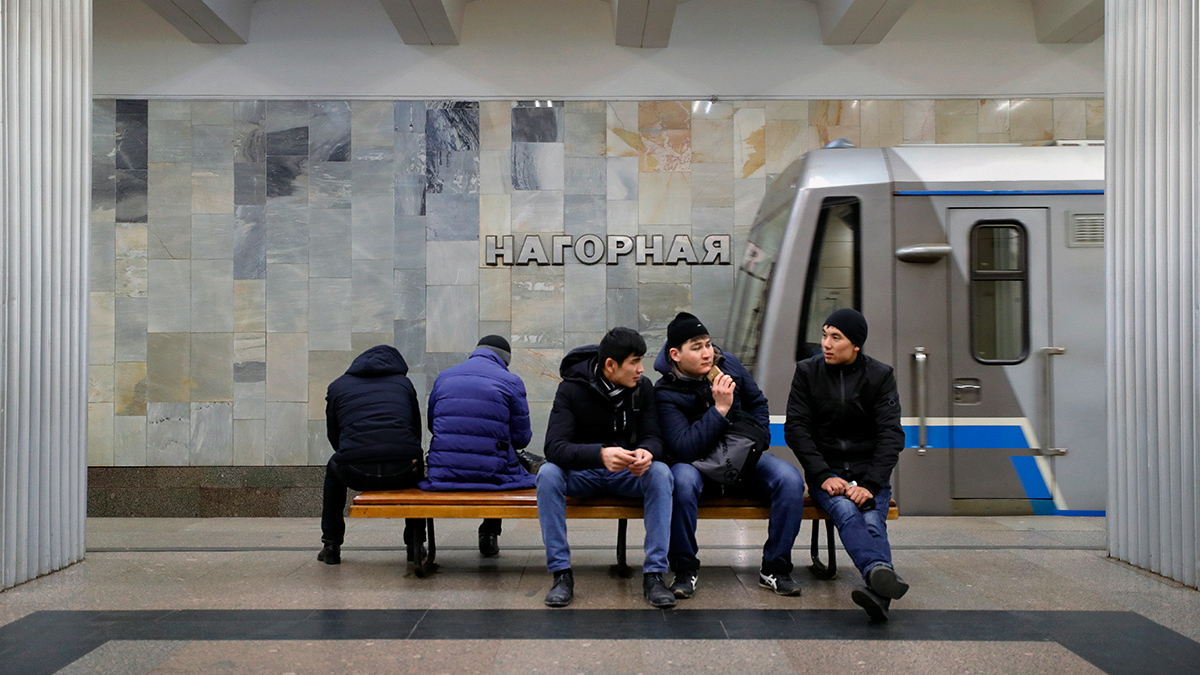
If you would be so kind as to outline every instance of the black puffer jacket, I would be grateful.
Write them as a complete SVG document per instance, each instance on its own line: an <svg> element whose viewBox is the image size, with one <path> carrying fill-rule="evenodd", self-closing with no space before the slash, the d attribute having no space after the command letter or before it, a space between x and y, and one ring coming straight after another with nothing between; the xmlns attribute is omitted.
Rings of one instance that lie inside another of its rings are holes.
<svg viewBox="0 0 1200 675"><path fill-rule="evenodd" d="M560 374L563 380L558 387L548 422L545 440L545 455L548 460L565 469L572 470L602 468L601 446L619 446L628 449L644 448L661 462L663 454L652 384L643 376L636 385L622 394L628 414L623 416L597 379L604 376L597 372L597 345L575 348L565 356L560 366Z"/></svg>
<svg viewBox="0 0 1200 675"><path fill-rule="evenodd" d="M786 442L796 455L811 486L818 486L833 475L857 482L875 495L889 480L905 441L896 384L892 368L860 352L854 363L841 366L827 366L821 353L797 363L789 397L784 431Z"/></svg>
<svg viewBox="0 0 1200 675"><path fill-rule="evenodd" d="M406 375L408 368L402 356L393 346L380 345L369 349L357 356L348 370L328 387L326 412L328 438L335 452L338 463L387 462L413 461L416 468L422 465L421 416L414 387Z"/></svg>

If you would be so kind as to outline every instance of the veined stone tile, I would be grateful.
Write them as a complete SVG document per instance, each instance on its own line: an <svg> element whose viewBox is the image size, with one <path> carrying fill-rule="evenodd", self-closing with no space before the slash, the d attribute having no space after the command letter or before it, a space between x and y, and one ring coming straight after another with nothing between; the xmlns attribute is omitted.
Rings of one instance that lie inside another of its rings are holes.
<svg viewBox="0 0 1200 675"><path fill-rule="evenodd" d="M578 331L565 333L565 339L566 351L576 346L593 345L597 345L603 338L608 329L597 331ZM647 347L652 351L658 351L652 347Z"/></svg>
<svg viewBox="0 0 1200 675"><path fill-rule="evenodd" d="M1105 103L1103 99L1085 99L1085 128L1088 139L1103 139L1105 132Z"/></svg>
<svg viewBox="0 0 1200 675"><path fill-rule="evenodd" d="M147 337L147 398L152 406L155 402L186 402L190 400L191 388L191 333L150 333Z"/></svg>
<svg viewBox="0 0 1200 675"><path fill-rule="evenodd" d="M310 165L308 187L309 191L308 198L309 207L315 209L345 209L351 207L352 162L319 162Z"/></svg>
<svg viewBox="0 0 1200 675"><path fill-rule="evenodd" d="M634 157L605 158L606 168L606 195L608 200L636 200L638 196L638 186L639 160Z"/></svg>
<svg viewBox="0 0 1200 675"><path fill-rule="evenodd" d="M352 101L350 105L352 119L351 138L352 155L354 159L381 160L392 156L395 131L394 101Z"/></svg>
<svg viewBox="0 0 1200 675"><path fill-rule="evenodd" d="M307 374L308 398L307 418L311 420L325 420L326 395L329 384L342 375L349 368L357 354L350 351L350 344L347 340L347 349L338 351L309 351L308 356L308 367Z"/></svg>
<svg viewBox="0 0 1200 675"><path fill-rule="evenodd" d="M491 235L500 236L511 234L512 230L511 213L511 197L507 194L481 194L480 199L480 240L479 244L480 254L479 260L482 261L486 243L485 237Z"/></svg>
<svg viewBox="0 0 1200 675"><path fill-rule="evenodd" d="M902 144L904 131L904 105L902 101L896 100L877 101L875 105L878 122L878 147L889 147Z"/></svg>
<svg viewBox="0 0 1200 675"><path fill-rule="evenodd" d="M401 353L410 369L410 373L422 372L425 366L426 344L426 320L398 320L394 322L392 343ZM422 379L418 377L414 382L414 386ZM427 400L427 398L419 398L419 400Z"/></svg>
<svg viewBox="0 0 1200 675"><path fill-rule="evenodd" d="M693 165L691 173L692 179L692 203L693 209L697 207L729 207L733 205L734 198L733 191L733 164L699 164Z"/></svg>
<svg viewBox="0 0 1200 675"><path fill-rule="evenodd" d="M567 114L575 114L604 113L606 109L606 104L604 101L586 100L578 100L574 101L566 101L563 106Z"/></svg>
<svg viewBox="0 0 1200 675"><path fill-rule="evenodd" d="M266 206L240 206L235 209L233 228L233 268L234 278L240 280L265 279L267 259L267 223Z"/></svg>
<svg viewBox="0 0 1200 675"><path fill-rule="evenodd" d="M148 156L147 140L148 134L146 114L133 114L122 112L120 104L116 113L115 129L116 149L115 161L117 169L140 170L145 170Z"/></svg>
<svg viewBox="0 0 1200 675"><path fill-rule="evenodd" d="M934 111L934 100L904 100L903 105L903 142L908 143L933 143L935 139L935 131L936 117Z"/></svg>
<svg viewBox="0 0 1200 675"><path fill-rule="evenodd" d="M264 375L263 381L251 382L234 382L234 420L250 419L259 420L265 419L266 404L265 399L266 384Z"/></svg>
<svg viewBox="0 0 1200 675"><path fill-rule="evenodd" d="M306 402L307 398L308 362L308 335L304 333L267 333L267 363L266 396L268 404L278 401Z"/></svg>
<svg viewBox="0 0 1200 675"><path fill-rule="evenodd" d="M305 264L309 263L309 209L302 205L269 203L265 209L266 233L266 260L268 264L282 263Z"/></svg>
<svg viewBox="0 0 1200 675"><path fill-rule="evenodd" d="M631 200L623 200L621 201L609 201L607 205L607 216L608 234L634 236L638 234L639 228L638 218L639 214L639 205L637 201Z"/></svg>
<svg viewBox="0 0 1200 675"><path fill-rule="evenodd" d="M234 328L233 283L233 260L193 260L191 268L191 312L190 323L191 331L198 333L204 332L209 333L232 332Z"/></svg>
<svg viewBox="0 0 1200 675"><path fill-rule="evenodd" d="M560 191L525 191L512 193L511 201L512 233L561 232L564 226L564 194Z"/></svg>
<svg viewBox="0 0 1200 675"><path fill-rule="evenodd" d="M752 225L758 208L761 204L766 191L766 178L755 178L753 179L734 179L734 224L735 228L743 227L748 228Z"/></svg>
<svg viewBox="0 0 1200 675"><path fill-rule="evenodd" d="M512 129L512 105L510 101L481 101L480 106L480 146L482 150L507 150L511 147Z"/></svg>
<svg viewBox="0 0 1200 675"><path fill-rule="evenodd" d="M91 192L92 202L91 207L93 219L114 222L116 217L116 186L117 174L113 158L106 154L102 155L97 152L92 159L92 181ZM93 143L98 144L106 142L102 139L93 139ZM110 149L112 140L110 136L108 142Z"/></svg>
<svg viewBox="0 0 1200 675"><path fill-rule="evenodd" d="M569 194L565 196L564 213L564 232L569 235L580 236L587 234L595 234L603 237L606 231L606 200L604 195L579 195ZM576 256L568 255L567 260L573 262Z"/></svg>
<svg viewBox="0 0 1200 675"><path fill-rule="evenodd" d="M809 150L818 147L818 128L809 126L804 121L784 120L771 120L766 123L766 141L767 157L766 172L771 173L779 173ZM713 206L723 206L727 204L709 204Z"/></svg>
<svg viewBox="0 0 1200 675"><path fill-rule="evenodd" d="M187 163L151 163L147 173L147 203L148 219L155 220L166 216L189 217L192 211L192 165Z"/></svg>
<svg viewBox="0 0 1200 675"><path fill-rule="evenodd" d="M352 197L352 202L358 198L370 196L385 196L389 197L393 196L396 166L394 161L388 159L379 161L356 160L351 163Z"/></svg>
<svg viewBox="0 0 1200 675"><path fill-rule="evenodd" d="M266 327L268 332L299 333L308 331L308 265L270 264L267 267L266 290Z"/></svg>
<svg viewBox="0 0 1200 675"><path fill-rule="evenodd" d="M190 404L186 402L157 402L152 399L148 406L146 421L147 448L146 457L146 466L187 466L190 454Z"/></svg>
<svg viewBox="0 0 1200 675"><path fill-rule="evenodd" d="M1054 125L1053 130L1055 139L1083 139L1087 137L1087 102L1083 99L1054 99L1053 104Z"/></svg>
<svg viewBox="0 0 1200 675"><path fill-rule="evenodd" d="M511 111L512 133L512 143L562 143L564 139L564 108L559 106L549 107L522 107L513 107Z"/></svg>
<svg viewBox="0 0 1200 675"><path fill-rule="evenodd" d="M638 290L639 324L637 329L645 334L655 335L660 343L664 339L667 325L680 311L688 311L691 305L691 287L686 284L642 284ZM657 341L647 338L647 343L652 344Z"/></svg>
<svg viewBox="0 0 1200 675"><path fill-rule="evenodd" d="M149 284L155 289L149 296L148 332L186 332L190 331L191 260L149 260L148 265Z"/></svg>
<svg viewBox="0 0 1200 675"><path fill-rule="evenodd" d="M481 195L493 195L504 194L512 192L512 171L511 150L481 150L479 160L480 165L479 176L479 191Z"/></svg>
<svg viewBox="0 0 1200 675"><path fill-rule="evenodd" d="M564 271L564 314L563 325L566 332L605 331L607 293L606 284L606 265L596 264L594 265L567 265Z"/></svg>
<svg viewBox="0 0 1200 675"><path fill-rule="evenodd" d="M217 170L231 168L234 158L236 129L229 120L219 125L200 124L193 121L191 134L192 142L191 162L196 169L213 169Z"/></svg>
<svg viewBox="0 0 1200 675"><path fill-rule="evenodd" d="M809 100L808 124L815 126L856 126L860 124L859 105L858 100Z"/></svg>
<svg viewBox="0 0 1200 675"><path fill-rule="evenodd" d="M266 309L266 285L265 280L234 280L234 330L238 332L251 332L260 333L266 331L265 315Z"/></svg>
<svg viewBox="0 0 1200 675"><path fill-rule="evenodd" d="M490 267L479 270L480 298L480 321L505 322L511 323L512 317L511 306L512 289L511 280L511 270L506 267Z"/></svg>
<svg viewBox="0 0 1200 675"><path fill-rule="evenodd" d="M148 224L148 258L153 259L186 259L191 257L191 215L183 216L155 216ZM93 242L96 236L96 229L93 227Z"/></svg>
<svg viewBox="0 0 1200 675"><path fill-rule="evenodd" d="M745 108L736 112L734 116L734 152L735 178L748 178L761 176L764 172L766 160L765 122L765 110L757 108Z"/></svg>
<svg viewBox="0 0 1200 675"><path fill-rule="evenodd" d="M857 126L822 126L815 128L817 132L817 147L821 147L833 141L841 139L847 140L856 147L860 147L860 128Z"/></svg>
<svg viewBox="0 0 1200 675"><path fill-rule="evenodd" d="M352 214L350 209L310 209L309 214L311 221L309 227L309 277L320 278L349 278L351 274L352 228ZM391 247L384 252L391 257Z"/></svg>
<svg viewBox="0 0 1200 675"><path fill-rule="evenodd" d="M232 260L234 256L234 218L232 214L213 215L209 214L198 214L192 217L191 238L191 256L193 260L210 259L225 259Z"/></svg>
<svg viewBox="0 0 1200 675"><path fill-rule="evenodd" d="M678 284L685 284L690 283L690 266L685 263L666 264L665 260L672 249L672 245L677 235L690 236L692 229L688 226L671 225L673 226L642 226L639 233L645 236L647 242L652 243L657 241L661 243L661 252L658 258L659 264L636 265L640 285L669 283ZM631 260L622 264L630 264Z"/></svg>
<svg viewBox="0 0 1200 675"><path fill-rule="evenodd" d="M254 333L234 333L234 383L265 381L266 343L266 332L256 332Z"/></svg>
<svg viewBox="0 0 1200 675"><path fill-rule="evenodd" d="M233 466L262 466L265 462L265 448L266 444L265 431L265 419L233 419Z"/></svg>
<svg viewBox="0 0 1200 675"><path fill-rule="evenodd" d="M190 122L192 118L191 102L184 100L170 100L156 99L147 101L148 117L149 121L162 120L181 120ZM94 112L98 106L93 105Z"/></svg>
<svg viewBox="0 0 1200 675"><path fill-rule="evenodd" d="M152 120L149 125L148 144L148 162L192 162L192 128L190 120Z"/></svg>
<svg viewBox="0 0 1200 675"><path fill-rule="evenodd" d="M767 101L765 107L767 121L776 120L785 120L802 121L806 122L809 118L810 107L813 102L804 100L797 101Z"/></svg>
<svg viewBox="0 0 1200 675"><path fill-rule="evenodd" d="M673 172L669 173L641 173L639 177L639 222L644 225L653 224L689 224L691 208L691 174L684 172Z"/></svg>
<svg viewBox="0 0 1200 675"><path fill-rule="evenodd" d="M312 419L308 423L308 464L317 466L326 465L334 453L327 436L327 427L323 419L319 420Z"/></svg>
<svg viewBox="0 0 1200 675"><path fill-rule="evenodd" d="M231 164L228 169L203 169L193 168L192 175L192 214L226 214L234 212L234 183L233 168Z"/></svg>
<svg viewBox="0 0 1200 675"><path fill-rule="evenodd" d="M147 170L134 170L116 169L115 220L122 223L143 223L147 221L148 206L147 197L147 188L148 174Z"/></svg>
<svg viewBox="0 0 1200 675"><path fill-rule="evenodd" d="M394 281L393 266L391 260L353 260L352 281L353 304L351 310L353 333L390 333L392 329L394 306L392 285Z"/></svg>
<svg viewBox="0 0 1200 675"><path fill-rule="evenodd" d="M511 322L507 321L479 321L477 334L481 336L492 335L498 335L508 339L511 335Z"/></svg>
<svg viewBox="0 0 1200 675"><path fill-rule="evenodd" d="M116 248L116 240L115 223L92 219L90 230L89 253L89 290L94 291L102 291L115 292Z"/></svg>
<svg viewBox="0 0 1200 675"><path fill-rule="evenodd" d="M189 401L233 401L233 333L191 333L190 374L191 388Z"/></svg>
<svg viewBox="0 0 1200 675"><path fill-rule="evenodd" d="M351 280L347 278L310 278L309 305L310 320L309 337L309 348L315 350L348 350L351 345L352 328L350 315L345 309L352 304Z"/></svg>
<svg viewBox="0 0 1200 675"><path fill-rule="evenodd" d="M427 211L426 179L424 175L415 175L397 174L395 179L394 192L395 205L394 210L396 216L425 216Z"/></svg>
<svg viewBox="0 0 1200 675"><path fill-rule="evenodd" d="M309 187L308 160L307 156L274 156L268 155L266 161L266 193L269 205L289 204L302 206L307 205Z"/></svg>
<svg viewBox="0 0 1200 675"><path fill-rule="evenodd" d="M733 208L704 207L693 209L692 220L692 234L695 241L700 244L706 236L716 234L732 235L735 229ZM738 260L734 258L729 266L734 267L733 263Z"/></svg>
<svg viewBox="0 0 1200 675"><path fill-rule="evenodd" d="M427 154L426 194L477 195L480 190L480 163L479 150L455 151L432 153Z"/></svg>
<svg viewBox="0 0 1200 675"><path fill-rule="evenodd" d="M394 101L394 130L398 133L424 133L427 118L425 101Z"/></svg>
<svg viewBox="0 0 1200 675"><path fill-rule="evenodd" d="M510 371L519 376L525 382L526 394L528 401L553 402L561 379L559 373L559 367L566 352L566 348L552 349L521 349L514 349ZM545 426L546 418L535 418L531 415L532 426L536 429ZM568 349L579 345L572 344Z"/></svg>
<svg viewBox="0 0 1200 675"><path fill-rule="evenodd" d="M1054 120L1053 107L1053 101L1049 99L1019 99L1011 101L1010 116L1010 139L1015 142L1044 141L1053 139Z"/></svg>
<svg viewBox="0 0 1200 675"><path fill-rule="evenodd" d="M479 234L479 195L427 194L426 199L427 214L426 219L426 233L428 241L477 241Z"/></svg>
<svg viewBox="0 0 1200 675"><path fill-rule="evenodd" d="M255 164L266 163L266 135L261 122L244 122L238 124L234 129L233 139L234 151L234 162Z"/></svg>
<svg viewBox="0 0 1200 675"><path fill-rule="evenodd" d="M93 134L101 133L105 133L109 135L115 135L115 129L116 103L114 99L93 99L92 104L92 120Z"/></svg>
<svg viewBox="0 0 1200 675"><path fill-rule="evenodd" d="M269 466L284 465L304 465L308 463L308 449L306 404L302 402L267 402L266 407L266 445L265 464Z"/></svg>
<svg viewBox="0 0 1200 675"><path fill-rule="evenodd" d="M976 117L979 113L980 104L979 99L940 99L935 101L934 110L936 116L971 115Z"/></svg>
<svg viewBox="0 0 1200 675"><path fill-rule="evenodd" d="M979 103L978 132L982 134L989 133L999 133L1008 134L1010 126L1010 101L1006 99L981 99Z"/></svg>
<svg viewBox="0 0 1200 675"><path fill-rule="evenodd" d="M88 366L88 403L103 402L113 402L115 395L115 366L110 363L106 364Z"/></svg>
<svg viewBox="0 0 1200 675"><path fill-rule="evenodd" d="M735 267L731 265L709 265L694 267L691 272L691 312L699 317L709 330L714 341L719 345L725 343L728 336L727 323L730 306L730 300L733 296L735 281Z"/></svg>
<svg viewBox="0 0 1200 675"><path fill-rule="evenodd" d="M709 100L693 101L691 105L692 128L694 129L697 121L732 120L735 110L734 104L727 102L717 102ZM805 114L807 114L807 101L799 102L804 105Z"/></svg>
<svg viewBox="0 0 1200 675"><path fill-rule="evenodd" d="M310 106L310 118L308 128L309 157L315 162L342 162L351 160L351 110L350 103L346 101L311 101Z"/></svg>
<svg viewBox="0 0 1200 675"><path fill-rule="evenodd" d="M639 271L631 256L627 255L619 259L618 265L606 265L606 285L608 289L636 289L639 282Z"/></svg>
<svg viewBox="0 0 1200 675"><path fill-rule="evenodd" d="M690 129L673 129L672 130L642 132L642 151L639 155L639 170L643 172L677 172L690 170L692 161L691 134Z"/></svg>
<svg viewBox="0 0 1200 675"><path fill-rule="evenodd" d="M638 324L639 298L639 290L636 286L632 288L609 288L607 292L608 296L607 303L607 327L610 329L614 327L623 326L637 329ZM574 347L579 345L570 345Z"/></svg>
<svg viewBox="0 0 1200 675"><path fill-rule="evenodd" d="M268 117L266 122L265 141L266 155L269 159L273 157L307 157L309 153L309 130L307 121L285 128L273 129L276 125L268 111Z"/></svg>
<svg viewBox="0 0 1200 675"><path fill-rule="evenodd" d="M267 166L265 161L256 163L236 162L234 166L234 202L236 206L247 205L265 205L267 192L266 180Z"/></svg>
<svg viewBox="0 0 1200 675"><path fill-rule="evenodd" d="M115 416L113 420L113 466L146 466L147 448L147 418L143 416Z"/></svg>
<svg viewBox="0 0 1200 675"><path fill-rule="evenodd" d="M115 352L114 357L116 361L146 361L146 340L148 316L148 298L115 297Z"/></svg>
<svg viewBox="0 0 1200 675"><path fill-rule="evenodd" d="M426 217L422 216L397 216L395 224L394 239L395 248L393 263L397 269L404 268L425 268L425 250L427 238Z"/></svg>
<svg viewBox="0 0 1200 675"><path fill-rule="evenodd" d="M478 246L476 242L451 242L431 241L426 244L427 268L427 285L477 285L479 280ZM407 318L421 318L419 317L403 317Z"/></svg>
<svg viewBox="0 0 1200 675"><path fill-rule="evenodd" d="M148 286L148 263L146 255L146 246L147 228L143 225L119 224L116 229L115 291L118 296L133 298L143 298L147 296Z"/></svg>
<svg viewBox="0 0 1200 675"><path fill-rule="evenodd" d="M427 153L431 155L439 153L455 151L479 151L479 127L480 123L478 103L470 102L451 102L449 106L433 108L427 105L425 134L427 143Z"/></svg>
<svg viewBox="0 0 1200 675"><path fill-rule="evenodd" d="M233 464L233 402L195 402L190 404L190 466L227 466Z"/></svg>
<svg viewBox="0 0 1200 675"><path fill-rule="evenodd" d="M478 318L478 287L473 285L460 286L428 286L426 305L436 311L427 311L426 326L426 349L428 353L439 352L470 352L475 346L479 337L476 334Z"/></svg>
<svg viewBox="0 0 1200 675"><path fill-rule="evenodd" d="M638 124L639 115L638 102L632 101L616 101L607 103L606 118L606 142L607 146L605 156L609 158L618 157L637 157L642 149L642 139Z"/></svg>
<svg viewBox="0 0 1200 675"><path fill-rule="evenodd" d="M599 195L603 197L607 194L607 169L605 157L566 157L565 162L564 192L568 195Z"/></svg>
<svg viewBox="0 0 1200 675"><path fill-rule="evenodd" d="M230 124L233 119L235 102L223 100L198 100L191 102L191 117L194 124L214 125L219 124Z"/></svg>
<svg viewBox="0 0 1200 675"><path fill-rule="evenodd" d="M266 102L262 100L240 100L231 102L231 113L233 121L238 124L253 125L261 126L265 124L266 114Z"/></svg>
<svg viewBox="0 0 1200 675"><path fill-rule="evenodd" d="M935 143L953 144L974 143L978 142L978 117L973 115L957 114L949 115L935 115Z"/></svg>
<svg viewBox="0 0 1200 675"><path fill-rule="evenodd" d="M119 415L146 415L147 392L146 375L147 367L145 362L115 363L114 414Z"/></svg>
<svg viewBox="0 0 1200 675"><path fill-rule="evenodd" d="M691 102L677 101L639 101L638 106L638 130L643 131L672 129L676 130L686 130L690 128L692 110Z"/></svg>
<svg viewBox="0 0 1200 675"><path fill-rule="evenodd" d="M351 212L351 222L352 258L356 260L375 260L382 259L391 260L394 249L393 241L395 212L393 198L389 196L380 196L354 197Z"/></svg>
<svg viewBox="0 0 1200 675"><path fill-rule="evenodd" d="M601 108L598 112L579 113L567 112L565 116L566 129L564 138L565 152L568 157L603 157L606 149L606 113L602 102L597 102Z"/></svg>
<svg viewBox="0 0 1200 675"><path fill-rule="evenodd" d="M980 143L999 144L1010 143L1009 132L1005 132L1003 133L982 133L978 134L978 142Z"/></svg>
<svg viewBox="0 0 1200 675"><path fill-rule="evenodd" d="M515 190L564 190L565 157L563 143L532 143L514 142L512 148L512 183Z"/></svg>
<svg viewBox="0 0 1200 675"><path fill-rule="evenodd" d="M512 344L514 348L533 349L562 349L564 345L564 299L565 281L552 273L527 272L521 275L514 274L512 284Z"/></svg>
<svg viewBox="0 0 1200 675"><path fill-rule="evenodd" d="M425 133L396 133L393 141L395 169L397 175L407 175L420 176L424 184L428 168L427 163L427 139Z"/></svg>
<svg viewBox="0 0 1200 675"><path fill-rule="evenodd" d="M112 466L114 459L114 424L113 403L109 402L88 403L88 419L87 460L88 466Z"/></svg>

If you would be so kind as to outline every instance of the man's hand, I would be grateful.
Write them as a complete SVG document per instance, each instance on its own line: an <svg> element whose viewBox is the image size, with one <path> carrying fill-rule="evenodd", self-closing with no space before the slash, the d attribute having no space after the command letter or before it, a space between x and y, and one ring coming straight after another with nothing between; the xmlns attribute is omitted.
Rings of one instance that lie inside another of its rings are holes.
<svg viewBox="0 0 1200 675"><path fill-rule="evenodd" d="M846 493L849 487L849 483L843 479L837 476L832 476L824 481L820 487L832 496L842 495Z"/></svg>
<svg viewBox="0 0 1200 675"><path fill-rule="evenodd" d="M614 473L627 469L635 460L634 452L630 451L618 446L601 447L601 454L603 463L606 469Z"/></svg>
<svg viewBox="0 0 1200 675"><path fill-rule="evenodd" d="M732 406L735 384L731 376L722 372L712 383L712 390L715 406L722 416L727 415Z"/></svg>
<svg viewBox="0 0 1200 675"><path fill-rule="evenodd" d="M647 450L643 448L639 448L632 452L633 457L633 461L629 464L628 468L631 474L635 476L640 476L648 471L653 460L653 455Z"/></svg>
<svg viewBox="0 0 1200 675"><path fill-rule="evenodd" d="M868 500L873 498L873 494L869 490L864 487L856 485L848 488L845 493L845 496L858 506L860 507Z"/></svg>

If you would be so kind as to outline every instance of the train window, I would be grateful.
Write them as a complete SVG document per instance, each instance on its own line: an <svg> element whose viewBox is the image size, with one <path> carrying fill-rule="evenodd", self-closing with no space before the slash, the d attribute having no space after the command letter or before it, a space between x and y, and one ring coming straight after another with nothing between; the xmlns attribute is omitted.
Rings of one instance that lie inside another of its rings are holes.
<svg viewBox="0 0 1200 675"><path fill-rule="evenodd" d="M737 279L729 324L728 347L749 370L753 371L757 361L757 357L774 268L778 259L792 204L787 201L774 212L758 222L751 230L740 267Z"/></svg>
<svg viewBox="0 0 1200 675"><path fill-rule="evenodd" d="M853 197L830 197L822 201L812 252L809 262L806 283L807 294L801 311L800 338L797 342L797 358L801 360L820 352L821 329L825 318L836 309L861 306L859 259L859 232L861 201Z"/></svg>
<svg viewBox="0 0 1200 675"><path fill-rule="evenodd" d="M970 292L971 342L974 356L977 361L990 364L1012 364L1022 362L1028 355L1027 246L1024 227L1017 221L981 221L974 226L971 233L971 265Z"/></svg>

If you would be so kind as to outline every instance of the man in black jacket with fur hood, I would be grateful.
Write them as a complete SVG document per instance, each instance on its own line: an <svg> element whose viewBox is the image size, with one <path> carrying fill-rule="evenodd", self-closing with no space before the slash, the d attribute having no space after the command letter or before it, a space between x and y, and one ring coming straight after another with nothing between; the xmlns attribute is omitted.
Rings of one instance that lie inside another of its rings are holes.
<svg viewBox="0 0 1200 675"><path fill-rule="evenodd" d="M866 589L852 591L852 599L875 621L886 620L891 599L900 599L909 587L894 571L885 527L891 497L890 478L904 444L897 389L892 368L860 352L867 336L866 319L854 309L844 308L831 313L822 329L822 353L797 363L787 406L785 439L803 467L810 495L834 522L846 550L866 582Z"/></svg>
<svg viewBox="0 0 1200 675"><path fill-rule="evenodd" d="M630 328L614 328L605 335L598 346L578 347L567 354L560 365L561 382L556 393L545 436L546 463L540 468L537 479L538 515L546 551L548 569L555 577L544 603L551 607L564 607L572 601L574 583L567 540L565 497L588 497L607 494L644 498L644 596L656 607L673 607L676 599L661 578L667 570L673 480L669 468L661 461L663 452L651 384L641 377L646 346L642 337Z"/></svg>

